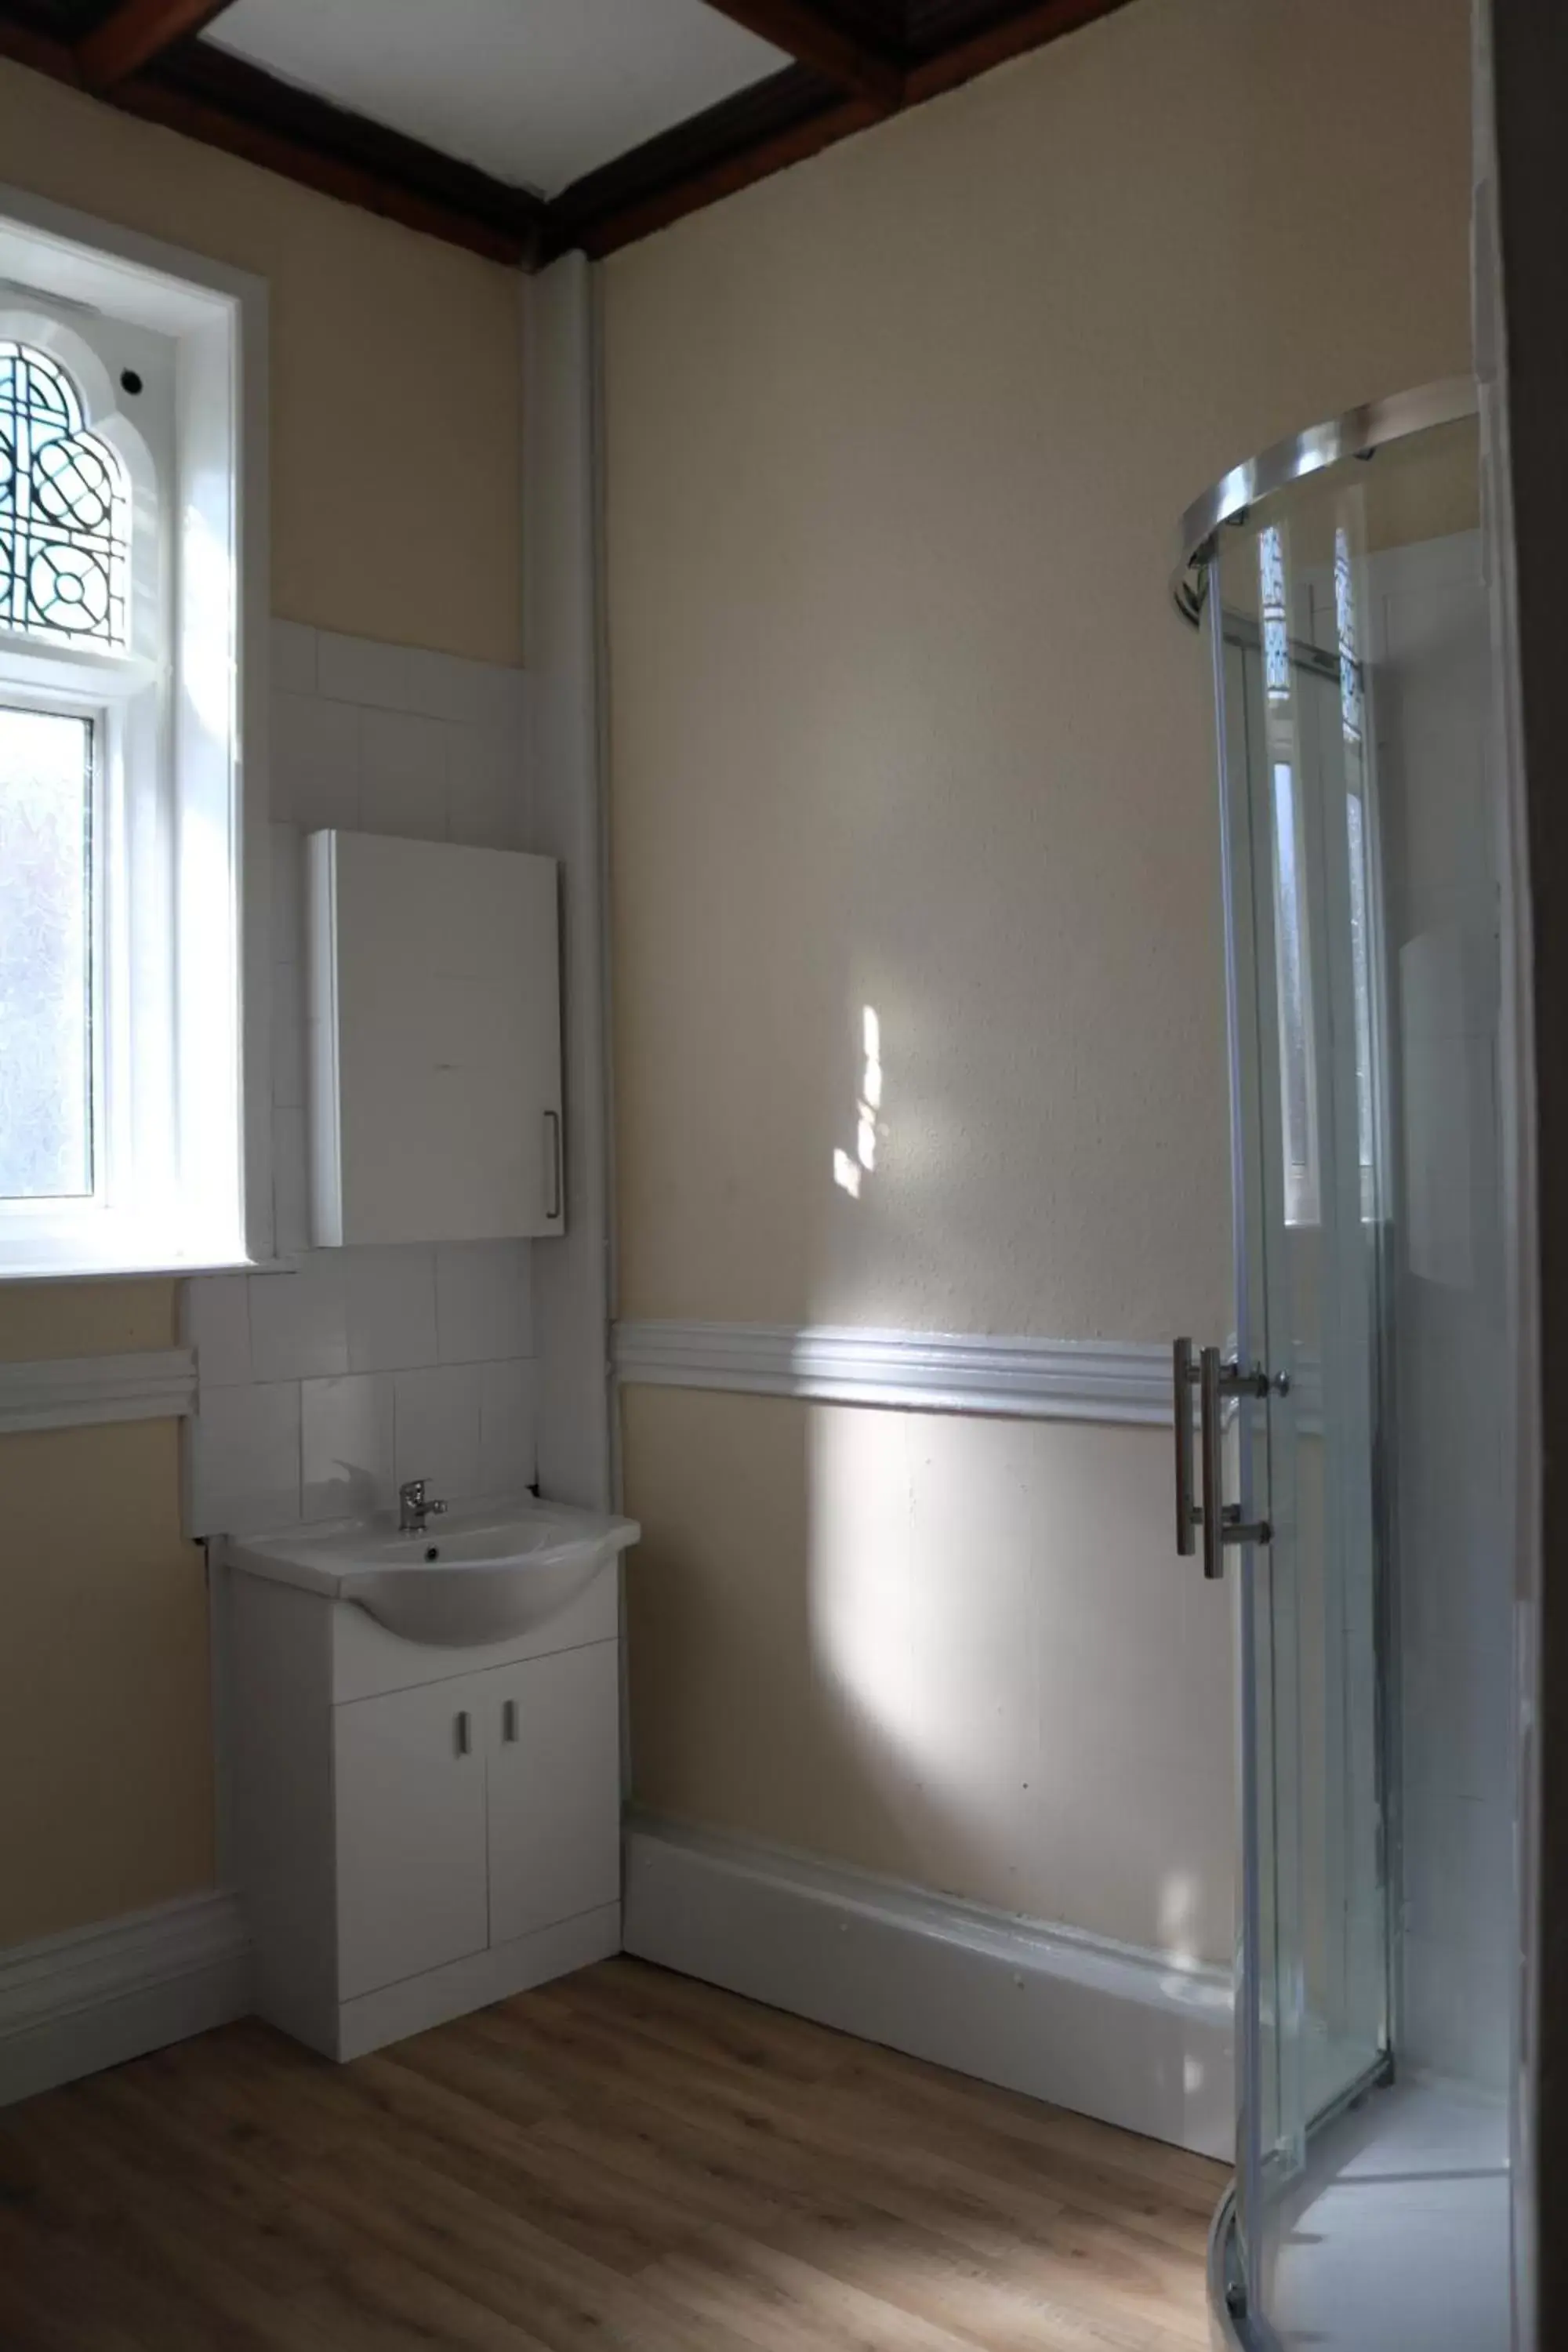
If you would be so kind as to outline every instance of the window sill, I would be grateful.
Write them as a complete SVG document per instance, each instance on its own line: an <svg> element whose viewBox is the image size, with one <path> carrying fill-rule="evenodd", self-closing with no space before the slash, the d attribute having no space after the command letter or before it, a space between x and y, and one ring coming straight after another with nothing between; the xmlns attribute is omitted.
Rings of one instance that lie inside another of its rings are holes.
<svg viewBox="0 0 1568 2352"><path fill-rule="evenodd" d="M259 1261L247 1255L242 1245L216 1247L188 1255L150 1237L145 1248L134 1246L124 1237L104 1236L97 1247L82 1237L42 1234L23 1236L14 1232L0 1236L0 1283L55 1281L94 1282L141 1278L167 1279L223 1273L261 1273L284 1270L281 1261Z"/></svg>

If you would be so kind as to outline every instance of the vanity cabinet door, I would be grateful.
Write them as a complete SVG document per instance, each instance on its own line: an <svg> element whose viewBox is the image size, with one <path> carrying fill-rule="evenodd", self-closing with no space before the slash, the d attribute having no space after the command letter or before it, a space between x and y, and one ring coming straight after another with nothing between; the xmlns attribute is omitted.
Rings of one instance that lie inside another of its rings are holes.
<svg viewBox="0 0 1568 2352"><path fill-rule="evenodd" d="M341 1705L334 1709L338 1874L339 1999L347 2000L486 1948L488 1941L486 1763L478 1688L489 1676L469 1675Z"/></svg>
<svg viewBox="0 0 1568 2352"><path fill-rule="evenodd" d="M489 1824L491 1943L497 1945L620 1899L619 1644L613 1641L583 1646L482 1675L489 1748Z"/></svg>

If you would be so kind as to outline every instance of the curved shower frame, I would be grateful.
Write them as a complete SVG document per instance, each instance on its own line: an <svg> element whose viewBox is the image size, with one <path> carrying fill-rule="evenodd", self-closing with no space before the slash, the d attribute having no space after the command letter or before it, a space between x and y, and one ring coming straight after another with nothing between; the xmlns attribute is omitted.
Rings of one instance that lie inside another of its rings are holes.
<svg viewBox="0 0 1568 2352"><path fill-rule="evenodd" d="M1466 376L1447 379L1352 409L1277 444L1232 469L1185 510L1179 527L1177 561L1170 582L1178 612L1194 626L1200 625L1216 533L1223 523L1241 521L1256 501L1348 458L1370 457L1376 449L1439 425L1478 416L1479 404L1475 379Z"/></svg>
<svg viewBox="0 0 1568 2352"><path fill-rule="evenodd" d="M1226 474L1187 509L1181 520L1170 586L1178 612L1194 628L1201 627L1223 526L1245 524L1249 509L1260 500L1348 459L1367 458L1379 449L1443 425L1479 416L1482 407L1475 379L1466 376L1441 381L1361 406L1277 443ZM1215 2210L1209 2241L1207 2277L1211 2327L1219 2352L1261 2352L1268 2341L1245 2316L1245 2297L1237 2290L1242 2273L1237 2237L1237 2184L1233 2179ZM1238 976L1231 909L1240 877L1234 870L1228 822L1222 816L1223 890L1226 913L1226 992L1232 1040L1231 1072L1233 1133L1239 1133L1241 1080L1236 1048Z"/></svg>

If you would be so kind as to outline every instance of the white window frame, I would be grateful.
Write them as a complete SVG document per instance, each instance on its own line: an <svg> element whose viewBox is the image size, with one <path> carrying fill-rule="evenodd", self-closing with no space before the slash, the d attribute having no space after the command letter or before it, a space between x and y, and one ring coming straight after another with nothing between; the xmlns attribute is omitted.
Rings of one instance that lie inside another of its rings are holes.
<svg viewBox="0 0 1568 2352"><path fill-rule="evenodd" d="M265 738L268 591L266 431L267 290L260 279L16 191L0 187L0 333L45 349L78 384L89 426L125 461L132 499L130 646L123 652L73 646L0 628L0 699L94 716L102 753L103 831L94 866L102 901L103 1064L91 1201L0 1203L0 1279L174 1272L266 1263L272 1258L269 969ZM172 459L161 473L96 351L88 316L163 335L175 353Z"/></svg>

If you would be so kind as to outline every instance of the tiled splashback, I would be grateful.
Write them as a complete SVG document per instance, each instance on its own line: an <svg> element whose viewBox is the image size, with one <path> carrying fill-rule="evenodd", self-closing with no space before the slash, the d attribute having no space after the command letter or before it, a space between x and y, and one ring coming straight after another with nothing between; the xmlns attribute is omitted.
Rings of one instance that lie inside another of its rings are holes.
<svg viewBox="0 0 1568 2352"><path fill-rule="evenodd" d="M187 1531L198 1536L324 1517L390 1500L399 1481L422 1475L437 1494L453 1497L525 1487L535 1476L535 1394L529 1243L311 1251L307 1223L301 843L305 832L326 825L503 848L531 845L522 672L277 623L273 624L271 735L275 1207L279 1248L289 1272L193 1278L184 1287L185 1337L198 1353L199 1409L187 1426Z"/></svg>

